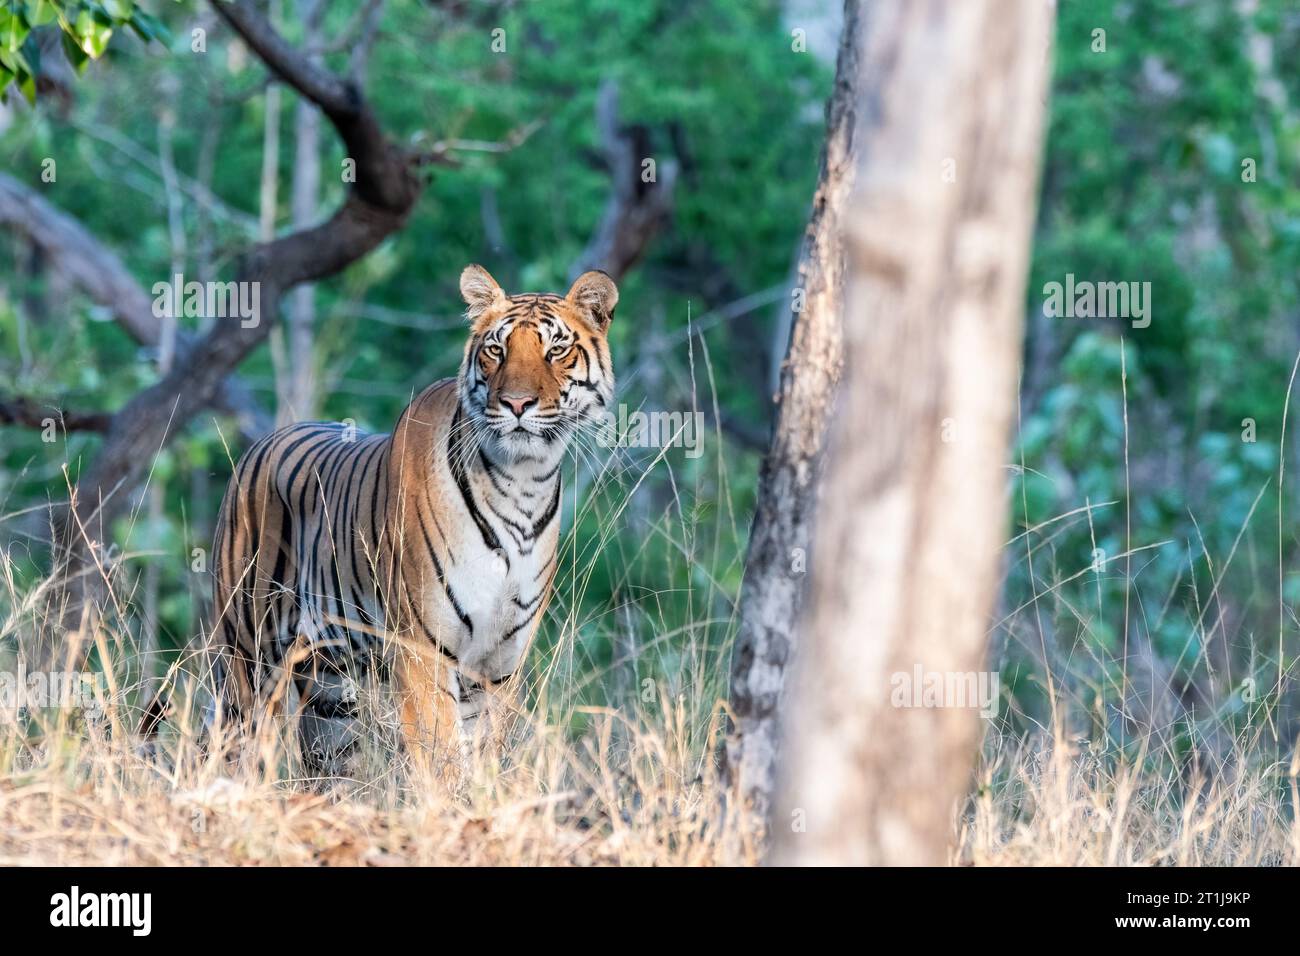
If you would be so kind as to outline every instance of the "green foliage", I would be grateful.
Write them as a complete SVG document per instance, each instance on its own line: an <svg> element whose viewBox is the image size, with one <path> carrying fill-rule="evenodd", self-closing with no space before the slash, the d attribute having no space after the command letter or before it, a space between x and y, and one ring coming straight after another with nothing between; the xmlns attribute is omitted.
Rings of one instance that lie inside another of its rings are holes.
<svg viewBox="0 0 1300 956"><path fill-rule="evenodd" d="M1034 623L1010 622L1003 666L1021 673L1019 687L1041 687L1048 678L1043 645L1066 694L1108 734L1123 740L1133 704L1120 705L1120 690L1162 710L1171 732L1195 735L1212 714L1256 722L1278 704L1262 695L1244 705L1240 682L1250 675L1266 688L1278 680L1279 602L1289 611L1296 594L1277 594L1278 566L1294 568L1296 549L1295 471L1289 464L1279 500L1279 468L1288 383L1297 348L1295 315L1300 314L1297 173L1300 89L1288 65L1300 50L1300 33L1284 2L1263 3L1252 17L1230 3L1061 3L1039 225L1027 302L1029 329L1027 380L1016 459L1026 466L1012 497L1017 529L1033 528L1033 575L1022 542L1013 552L1006 605L1035 607ZM1044 317L1044 284L1063 281L1069 272L1080 280L1150 282L1152 309L1148 328L1117 319ZM1016 689L1023 716L1045 721L1047 697ZM1283 627L1284 669L1295 660L1297 626L1288 612ZM1106 52L1094 51L1096 29L1106 30ZM1104 557L1094 574L1094 548Z"/></svg>
<svg viewBox="0 0 1300 956"><path fill-rule="evenodd" d="M457 150L455 168L437 168L406 228L342 275L315 287L317 322L311 363L319 375L322 418L352 418L362 428L387 432L412 393L457 369L466 335L456 279L468 261L482 262L509 291L565 289L569 268L600 222L611 189L594 110L602 81L618 82L620 123L643 138L650 158L680 166L674 223L624 281L611 335L621 395L629 407L702 408L712 424L709 355L719 403L743 418L761 406L752 372L734 357L736 342L771 336L771 314L747 316L744 330L719 322L692 338L687 321L751 292L784 284L806 222L816 174L831 61L793 52L775 0L713 0L697 4L579 0L448 9L411 0L386 2L363 88L387 130L400 142L504 142L530 128L528 137L508 151ZM118 253L146 289L169 278L177 254L188 277L232 279L237 255L255 241L266 112L265 70L200 3L154 5L174 43L111 42L112 64L77 84L68 118L45 99L16 114L0 145L0 166L28 182ZM578 659L657 678L692 647L723 653L725 624L731 612L755 481L755 457L711 430L700 460L629 450L597 500L564 512L588 579L581 603L557 602L541 641L577 640ZM0 278L0 376L20 393L71 409L115 409L156 376L150 358L92 306L26 257L25 245L0 238L17 267ZM157 571L164 643L181 647L204 625L207 577L191 570L191 550L210 547L214 514L241 441L227 418L208 413L158 457L150 482L164 497L160 516L142 506L120 521L115 537L133 572ZM62 495L64 459L74 475L92 459L98 437L71 433L48 445L28 429L0 431L0 502L10 512ZM177 118L172 138L186 248L174 250L157 153L164 112ZM296 97L285 91L279 129L277 230L288 232ZM321 218L343 202L342 147L326 123L321 136ZM274 409L276 364L265 348L240 369L261 403ZM352 4L329 3L322 32L333 42L355 25ZM325 64L346 74L354 35L333 43ZM288 3L281 29L290 43L302 43L302 24ZM599 704L607 688L593 673L582 675L584 700ZM202 22L208 30L206 52L191 50L190 31ZM490 239L487 204L495 205L503 246ZM618 507L646 468L635 508ZM634 637L653 649L632 664L628 651ZM45 158L57 160L57 182L40 180ZM506 52L492 51L492 29L505 29ZM592 448L575 480L608 451ZM182 317L183 331L201 333L202 322ZM693 565L679 568L681 549L690 546Z"/></svg>
<svg viewBox="0 0 1300 956"><path fill-rule="evenodd" d="M41 73L40 50L32 33L35 28L50 26L61 30L61 48L70 65L82 73L90 60L102 58L116 29L128 28L144 41L169 42L169 33L161 21L129 0L0 0L0 93L6 93L10 84L20 90L30 103L34 103L37 95L37 81Z"/></svg>

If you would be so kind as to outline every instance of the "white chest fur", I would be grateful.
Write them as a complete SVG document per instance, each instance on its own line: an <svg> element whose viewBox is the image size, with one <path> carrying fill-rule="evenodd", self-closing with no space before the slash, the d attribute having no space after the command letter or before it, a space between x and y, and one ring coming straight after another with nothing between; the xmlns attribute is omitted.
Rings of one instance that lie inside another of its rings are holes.
<svg viewBox="0 0 1300 956"><path fill-rule="evenodd" d="M559 466L535 461L500 467L481 459L481 466L457 474L458 502L465 505L462 534L451 559L444 564L444 586L426 596L430 604L441 605L438 616L445 645L466 669L495 680L515 670L539 621L554 567L558 538Z"/></svg>
<svg viewBox="0 0 1300 956"><path fill-rule="evenodd" d="M472 628L463 625L458 657L465 666L478 670L490 663L488 670L509 672L514 669L529 637L540 600L540 591L546 586L550 555L535 547L527 554L513 553L504 547L499 551L480 550L466 561L459 562L447 572L448 582Z"/></svg>

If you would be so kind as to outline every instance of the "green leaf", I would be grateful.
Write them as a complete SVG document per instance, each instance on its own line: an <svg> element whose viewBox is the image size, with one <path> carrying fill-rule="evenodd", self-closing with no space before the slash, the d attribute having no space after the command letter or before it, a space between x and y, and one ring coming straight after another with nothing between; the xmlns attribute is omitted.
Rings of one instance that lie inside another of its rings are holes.
<svg viewBox="0 0 1300 956"><path fill-rule="evenodd" d="M112 33L111 21L100 12L83 9L78 15L74 26L79 46L90 57L96 59L100 57L106 48Z"/></svg>
<svg viewBox="0 0 1300 956"><path fill-rule="evenodd" d="M63 50L69 62L79 74L83 73L90 59L74 38L66 32L61 34Z"/></svg>
<svg viewBox="0 0 1300 956"><path fill-rule="evenodd" d="M165 24L150 14L140 9L135 9L128 21L128 26L139 36L147 42L155 40L166 45L171 43L171 35Z"/></svg>
<svg viewBox="0 0 1300 956"><path fill-rule="evenodd" d="M57 11L53 4L48 0L36 0L35 4L29 7L29 21L32 27L42 26L50 23L56 19Z"/></svg>
<svg viewBox="0 0 1300 956"><path fill-rule="evenodd" d="M26 39L30 29L18 11L6 13L0 13L0 21L3 25L0 29L0 38L10 52L18 50Z"/></svg>
<svg viewBox="0 0 1300 956"><path fill-rule="evenodd" d="M128 21L132 15L133 9L133 0L103 0L104 11L115 20L122 22Z"/></svg>
<svg viewBox="0 0 1300 956"><path fill-rule="evenodd" d="M21 52L16 50L10 50L0 45L0 62L14 74L30 74L34 72Z"/></svg>

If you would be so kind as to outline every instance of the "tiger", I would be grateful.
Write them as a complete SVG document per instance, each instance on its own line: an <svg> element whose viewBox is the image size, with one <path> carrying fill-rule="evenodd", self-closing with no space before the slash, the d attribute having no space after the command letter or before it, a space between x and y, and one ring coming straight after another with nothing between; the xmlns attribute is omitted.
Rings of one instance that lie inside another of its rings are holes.
<svg viewBox="0 0 1300 956"><path fill-rule="evenodd" d="M583 273L564 296L542 293L507 295L483 266L469 265L459 277L469 331L457 377L435 382L413 398L389 434L362 434L349 424L301 423L279 429L250 446L234 467L218 515L214 544L214 663L223 711L236 721L267 713L286 713L294 696L298 751L314 777L346 774L359 739L357 689L367 675L382 677L395 694L404 750L426 755L442 744L454 743L461 755L474 739L484 712L517 671L548 605L556 575L561 519L561 465L573 434L605 413L616 387L607 335L619 294L613 279L601 270Z"/></svg>

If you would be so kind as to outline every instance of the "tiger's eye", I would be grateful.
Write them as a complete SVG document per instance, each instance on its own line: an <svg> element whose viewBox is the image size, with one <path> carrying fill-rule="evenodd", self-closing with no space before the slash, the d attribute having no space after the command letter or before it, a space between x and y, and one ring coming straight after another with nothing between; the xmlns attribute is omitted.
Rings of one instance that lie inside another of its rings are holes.
<svg viewBox="0 0 1300 956"><path fill-rule="evenodd" d="M572 350L572 346L557 346L550 349L548 353L548 359L552 361L557 361L562 359L568 355Z"/></svg>

